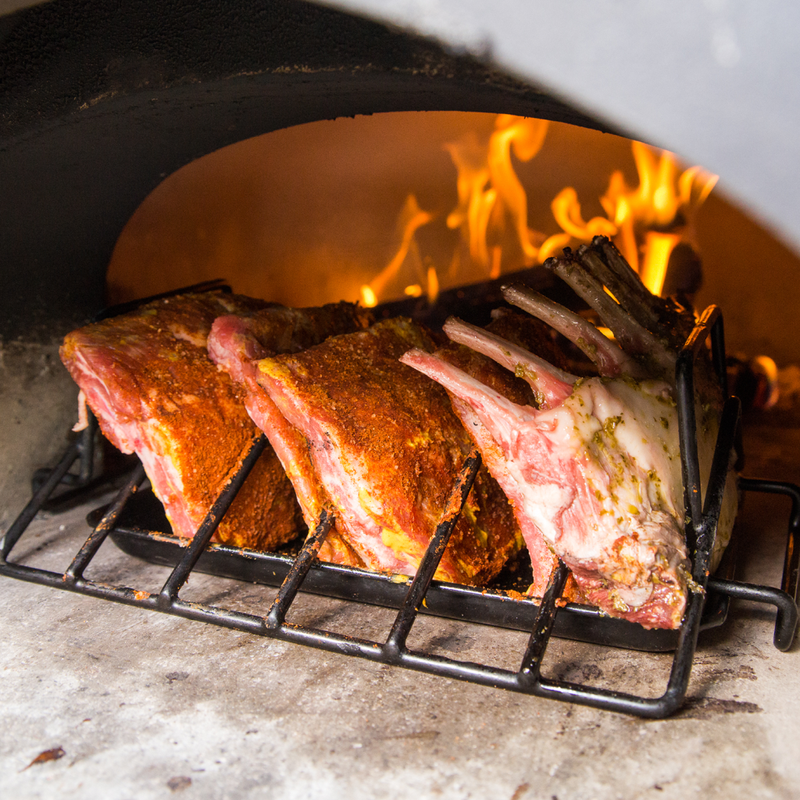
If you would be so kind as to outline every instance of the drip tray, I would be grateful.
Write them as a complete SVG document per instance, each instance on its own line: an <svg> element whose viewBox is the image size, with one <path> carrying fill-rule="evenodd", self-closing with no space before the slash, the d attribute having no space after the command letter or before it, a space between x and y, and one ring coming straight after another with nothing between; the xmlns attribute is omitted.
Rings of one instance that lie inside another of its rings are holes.
<svg viewBox="0 0 800 800"><path fill-rule="evenodd" d="M521 595L530 582L530 565L524 552L518 561L506 568L490 586L479 588L434 581L425 596L426 603L419 611L424 614L530 632L540 604ZM161 505L150 490L133 494L109 536L116 546L127 554L161 566L174 567L186 550L187 540L173 536ZM667 652L675 649L678 641L678 630L648 630L637 624L605 615L596 608L569 603L559 609L553 631L554 635L569 639L648 652ZM315 561L303 583L303 591L358 603L400 609L407 594L410 578ZM241 581L279 587L287 575L304 539L300 537L276 552L264 552L211 543L204 551L194 569L200 572ZM729 596L708 590L700 627L701 631L722 625L728 615ZM106 509L101 507L88 515L87 522L95 528ZM732 568L724 566L718 572L728 573Z"/></svg>

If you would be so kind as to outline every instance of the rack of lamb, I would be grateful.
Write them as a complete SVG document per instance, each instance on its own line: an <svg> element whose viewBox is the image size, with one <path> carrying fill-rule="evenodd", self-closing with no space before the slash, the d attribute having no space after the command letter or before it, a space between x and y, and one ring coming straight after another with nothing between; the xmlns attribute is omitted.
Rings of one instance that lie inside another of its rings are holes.
<svg viewBox="0 0 800 800"><path fill-rule="evenodd" d="M294 485L308 526L313 528L325 508L335 516L334 540L348 546L354 564L376 570L413 576L445 508L462 465L473 446L443 390L398 360L411 346L433 351L436 343L422 327L405 318L391 318L364 330L331 338L302 352L268 357L256 362L256 381L248 381L248 408L273 445ZM437 572L438 579L485 586L522 544L511 508L497 484L484 468L480 470Z"/></svg>
<svg viewBox="0 0 800 800"><path fill-rule="evenodd" d="M506 287L505 299L547 323L579 347L596 366L597 376L578 377L498 335L452 318L444 325L447 337L492 359L529 383L535 401L521 404L451 363L445 355L412 349L400 359L445 387L464 426L480 449L486 464L510 500L533 561L534 581L529 593L541 596L560 558L569 568L577 586L578 598L610 614L654 628L678 628L692 584L689 554L684 533L685 505L675 393L675 358L695 324L692 312L675 301L652 296L608 238L598 237L590 244L546 262L596 313L614 337L608 337L588 320L523 287ZM700 472L708 474L716 440L723 397L718 383L703 357L696 385L696 413ZM712 570L728 540L736 513L737 495L732 464L712 555Z"/></svg>
<svg viewBox="0 0 800 800"><path fill-rule="evenodd" d="M290 351L324 340L327 336L362 327L349 304L338 304L322 309L296 310L239 295L214 291L182 294L153 300L130 312L90 324L67 335L60 356L96 417L105 436L121 451L139 455L156 496L162 502L174 534L191 539L225 485L237 473L259 432L244 407L245 390L212 362L207 353L208 338L216 318L243 320L260 314L260 354ZM217 528L216 538L226 544L269 550L294 538L302 527L293 488L272 448L266 448Z"/></svg>

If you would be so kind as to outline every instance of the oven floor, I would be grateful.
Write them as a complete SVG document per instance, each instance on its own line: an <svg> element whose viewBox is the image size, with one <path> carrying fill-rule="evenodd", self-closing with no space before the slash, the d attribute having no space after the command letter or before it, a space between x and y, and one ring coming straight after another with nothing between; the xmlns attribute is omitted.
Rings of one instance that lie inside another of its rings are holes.
<svg viewBox="0 0 800 800"><path fill-rule="evenodd" d="M653 722L428 676L7 579L0 579L2 702L0 706L0 796L11 798L162 798L177 795L212 798L497 798L504 800L571 798L797 797L800 793L800 647L783 654L772 648L772 614L758 607L735 602L726 627L701 637L685 710L670 720ZM555 640L545 660L545 674L655 696L663 692L670 658ZM409 645L506 666L516 665L524 647L525 635L424 617L415 627ZM756 498L741 513L747 531L745 580L777 584L788 502ZM36 522L14 551L14 561L63 569L87 534L84 508ZM748 475L800 482L800 437L800 426L775 428L756 419L747 427ZM302 622L370 637L388 631L392 613L305 595L292 613ZM275 590L198 575L181 596L241 609L267 608ZM160 568L132 560L107 542L88 575L144 589L158 589L167 574Z"/></svg>

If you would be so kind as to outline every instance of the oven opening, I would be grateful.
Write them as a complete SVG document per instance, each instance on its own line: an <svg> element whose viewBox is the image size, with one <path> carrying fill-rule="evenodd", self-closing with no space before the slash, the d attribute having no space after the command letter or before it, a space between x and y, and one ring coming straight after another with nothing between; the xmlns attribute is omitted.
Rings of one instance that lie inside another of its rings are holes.
<svg viewBox="0 0 800 800"><path fill-rule="evenodd" d="M799 360L792 307L784 293L796 284L797 257L725 195L725 181L651 146L552 120L594 121L538 90L417 40L395 53L403 65L372 58L317 51L311 26L312 67L300 59L249 70L238 59L192 84L113 60L108 65L110 87L91 85L69 131L50 108L53 139L22 136L10 149L35 165L4 223L14 263L9 331L24 331L3 354L5 366L19 366L14 379L15 423L38 415L40 451L15 444L6 457L16 462L11 481L27 486L29 467L53 462L54 430L74 421L74 389L57 370L54 342L69 330L60 323L103 296L112 306L222 278L238 293L301 308L348 300L388 317L402 312L437 326L473 303L484 325L505 281L527 279L545 294L563 294L543 262L567 247L578 250L605 235L657 294L682 294L700 309L715 302L725 313L725 332L715 311L703 318L682 364L677 390L682 419L693 409L693 360L709 351L718 379L726 377L756 414L792 396L793 373L779 369ZM691 591L685 625L677 633L620 627L601 613L565 607L559 599L569 577L561 564L535 603L511 586L493 592L430 584L459 513L446 514L413 582L401 573L367 578L314 562L336 522L323 513L292 552L264 556L226 544L206 545L267 443L257 436L243 465L216 500L191 545L176 541L140 470L123 469L119 494L89 515L93 531L63 571L49 572L49 556L21 537L55 485L69 503L72 491L93 482L99 458L96 425L90 416L58 466L35 475L33 504L3 528L2 574L179 616L516 691L652 716L671 714L683 701L698 630L723 623L731 597L777 605L775 644L783 650L792 644L797 615L796 486L787 483L744 479L739 486L746 494L781 495L793 504L787 536L783 520L776 559L785 559L784 592L717 572L705 587L708 534L704 507L691 508L691 547L703 555L685 580ZM574 680L569 668L543 677L539 669L552 635L676 654L666 695L637 697ZM524 630L528 639L511 670L417 651L411 631L419 612ZM311 630L295 614L299 587L398 608L387 639ZM267 609L222 608L185 583L196 567L222 577L282 586ZM103 577L94 555L107 553L112 540L126 553L163 567L162 582L144 587ZM723 407L708 520L738 439L735 403ZM471 452L452 484L448 512L462 504L479 461ZM690 451L698 428L690 424L680 454L686 487L697 487L698 460ZM403 33L378 31L367 21L338 21L369 29L353 39L368 50ZM41 205L43 237L15 223L45 195L51 203ZM36 412L58 394L60 421ZM161 149L141 133L152 124L163 134ZM154 174L165 179L130 216L133 208L154 183ZM15 563L22 551L42 569ZM25 134L27 107L15 118ZM25 283L29 273L39 279L34 292ZM214 148L270 128L273 132ZM329 14L304 4L304 15ZM18 175L6 157L3 174ZM221 123L215 104L232 118ZM701 602L706 587L715 602Z"/></svg>
<svg viewBox="0 0 800 800"><path fill-rule="evenodd" d="M582 268L598 257L611 272L610 294L628 291L612 266L616 257L627 262L653 296L676 295L684 302L702 303L708 276L723 271L722 286L739 283L735 265L721 265L715 253L726 232L755 228L762 239L771 239L733 205L714 195L717 176L644 144L559 123L505 115L407 112L308 124L240 142L193 162L165 180L138 208L119 237L107 273L108 302L121 305L223 278L241 294L300 308L348 300L390 319L399 311L439 325L443 314L485 315L503 282L524 280L548 295L565 296L543 264L574 250ZM641 629L632 613L621 629L605 607L591 609L563 561L532 596L530 563L516 561L501 583L449 589L442 572L448 540L465 514L465 503L483 460L474 448L453 483L444 514L412 577L398 569L362 574L366 556L338 543L337 512L325 507L312 517L303 506L309 532L287 550L265 547L266 553L234 538L209 544L270 450L265 436L256 437L246 458L222 490L189 543L179 540L150 493L138 491L146 477L141 465L125 480L116 500L91 515L94 530L59 581L74 591L446 676L648 716L671 714L682 704L698 631L724 623L730 598L741 597L778 606L774 643L783 650L791 644L796 624L795 579L784 580L784 591L734 581L733 553L710 579L713 531L725 516L726 476L737 453L739 402L725 402L713 457L701 468L694 392L701 390L706 352L721 382L728 378L722 317L707 312L675 362L677 415L684 486L706 494L703 507L686 493L687 535L695 557L680 636L650 610ZM650 698L576 683L565 693L560 681L541 675L541 663L552 635L655 652L675 649L666 694ZM412 626L422 612L532 632L519 668L480 667L409 646ZM385 643L306 628L287 617L300 589L400 609ZM180 594L194 568L221 576L282 585L266 615L214 608ZM109 534L122 551L173 568L160 591L114 587L85 573ZM40 473L41 498L66 478L69 501L73 486L92 483L97 443L95 424L90 416L58 469ZM777 366L770 356L734 363L733 378L768 381L750 400L766 409L777 400ZM3 558L8 558L30 520L23 514L4 537ZM792 484L775 485L741 480L740 490L792 495ZM290 443L272 439L286 469L297 469ZM601 445L601 454L616 446L616 416ZM159 487L149 454L144 459L153 488ZM572 313L587 316L587 306L571 297ZM47 584L50 574L40 571L27 577ZM616 594L612 609L631 611ZM13 576L21 568L8 561L5 567ZM797 571L789 552L786 572ZM522 607L509 614L509 600Z"/></svg>
<svg viewBox="0 0 800 800"><path fill-rule="evenodd" d="M419 297L416 307L428 311L438 292L500 279L524 270L538 270L546 259L601 234L610 236L654 293L689 295L699 310L714 302L725 311L728 350L750 360L763 355L783 366L798 360L796 337L785 336L792 325L792 305L782 301L782 291L800 267L800 259L726 195L724 182L698 165L684 163L666 151L614 135L564 123L485 113L427 111L387 113L309 123L247 139L197 159L165 179L129 218L114 248L105 278L108 304L124 302L223 277L237 292L299 307L348 300L366 305Z"/></svg>

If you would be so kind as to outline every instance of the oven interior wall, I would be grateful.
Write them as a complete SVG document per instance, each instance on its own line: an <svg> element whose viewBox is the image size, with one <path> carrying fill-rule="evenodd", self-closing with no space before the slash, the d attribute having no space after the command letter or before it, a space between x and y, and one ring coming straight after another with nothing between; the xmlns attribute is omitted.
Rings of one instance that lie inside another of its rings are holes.
<svg viewBox="0 0 800 800"><path fill-rule="evenodd" d="M453 142L486 141L495 129L495 114L455 112L399 112L311 123L277 131L240 142L195 161L168 177L137 209L120 236L107 270L111 302L121 302L221 277L240 292L298 306L359 299L359 290L394 260L403 239L398 225L410 194L431 219L415 230L414 251L402 265L403 280L392 279L395 296L383 295L380 300L398 299L405 285L424 282L424 267L435 267L441 286L487 280L491 273L462 258L456 273L452 266L461 231L448 228L447 215L458 206L457 170L448 148ZM782 365L800 361L800 339L785 334L795 325L795 310L800 304L800 259L728 198L724 178L693 214L685 234L703 259L704 285L695 302L700 309L714 302L724 311L729 348L752 356L765 353ZM583 220L606 215L600 202L613 172L620 169L629 188L640 185L629 139L563 123L550 123L540 151L526 162L512 156L513 168L526 195L528 227L547 236L561 232L550 203L567 186L575 187ZM488 238L503 245L502 273L523 268L524 260L507 216L502 241L495 225Z"/></svg>

